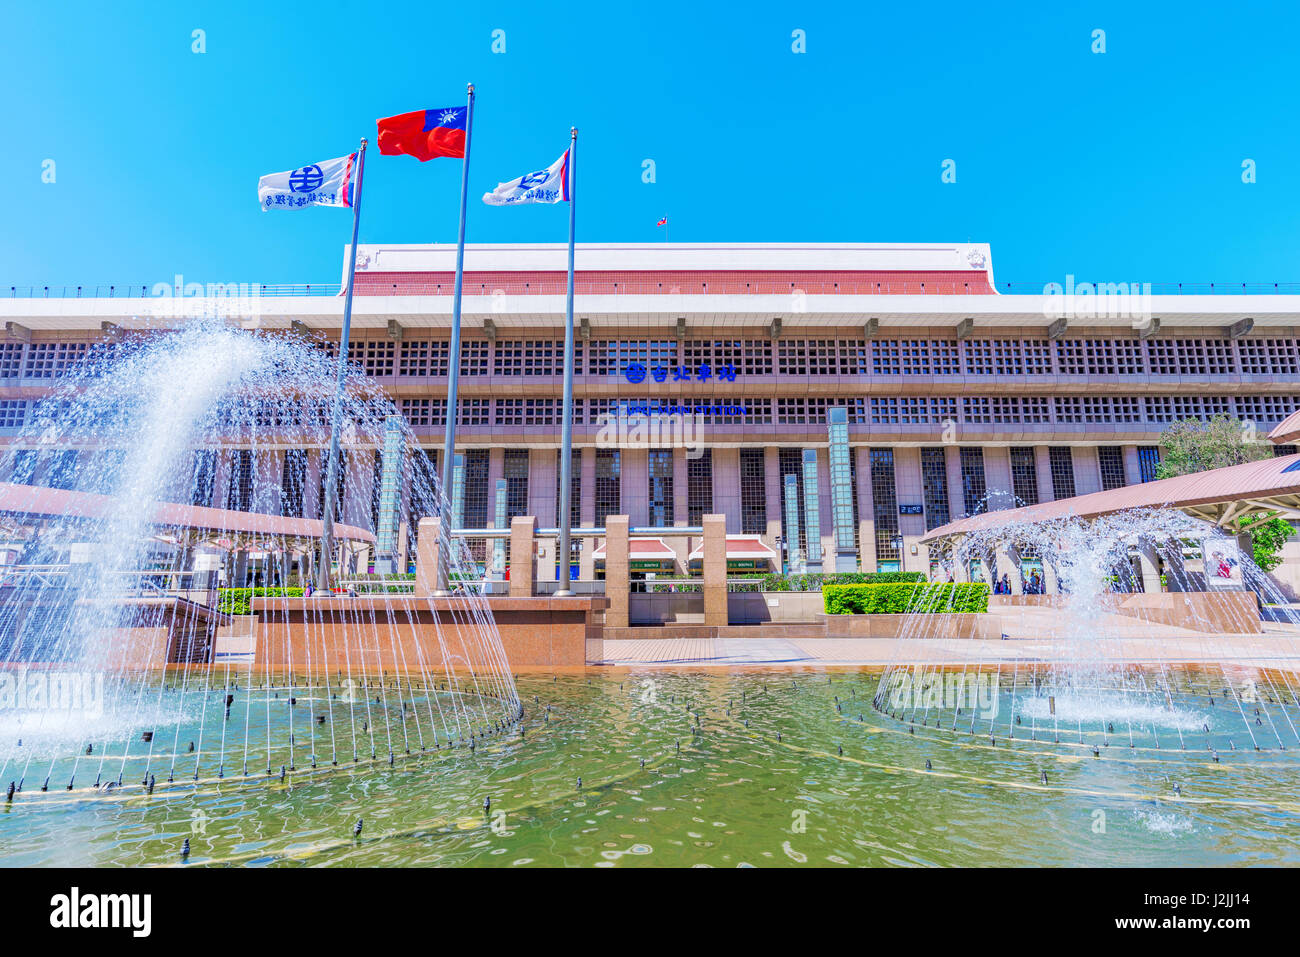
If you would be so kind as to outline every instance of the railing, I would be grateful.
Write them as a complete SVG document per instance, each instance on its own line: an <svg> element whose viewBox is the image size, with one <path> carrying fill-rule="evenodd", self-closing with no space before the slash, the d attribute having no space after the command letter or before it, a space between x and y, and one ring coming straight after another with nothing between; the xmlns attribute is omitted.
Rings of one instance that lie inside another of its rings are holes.
<svg viewBox="0 0 1300 957"><path fill-rule="evenodd" d="M681 284L650 281L619 282L599 280L579 280L574 284L577 295L898 295L1044 295L1048 284L1028 282L1001 282L994 289L982 282L892 280L855 282L761 282L721 281ZM1148 292L1153 295L1300 295L1300 282L1155 282L1147 284L1129 282L1126 287L1134 294ZM15 299L72 299L151 298L152 283L86 285L35 285L0 287L0 296ZM229 294L244 297L336 297L341 290L338 282L296 284L266 284L256 283L204 284L229 290ZM357 296L450 296L454 290L452 282L402 282L390 284L358 283ZM469 283L464 286L465 296L524 295L564 295L563 283L547 282ZM1098 283L1104 289L1111 284Z"/></svg>

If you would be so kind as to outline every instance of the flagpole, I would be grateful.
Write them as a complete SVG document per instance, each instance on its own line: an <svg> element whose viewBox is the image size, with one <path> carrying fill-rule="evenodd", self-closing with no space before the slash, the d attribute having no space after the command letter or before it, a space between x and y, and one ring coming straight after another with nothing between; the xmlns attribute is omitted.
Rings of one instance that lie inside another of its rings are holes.
<svg viewBox="0 0 1300 957"><path fill-rule="evenodd" d="M439 552L434 594L445 595L449 593L448 582L450 564L452 479L455 444L455 430L461 345L461 314L465 236L469 169L474 101L474 87L471 82L467 87L466 134L462 170L458 240L453 301L451 336L449 347L448 385L446 404L444 446L441 483Z"/></svg>
<svg viewBox="0 0 1300 957"><path fill-rule="evenodd" d="M574 356L574 280L576 193L575 161L577 129L571 127L571 143L568 156L569 225L567 286L560 468L560 513L557 517L560 531L559 563L561 575L555 595L570 596L571 483Z"/></svg>
<svg viewBox="0 0 1300 957"><path fill-rule="evenodd" d="M349 258L349 269L342 329L337 360L336 384L332 408L329 454L326 473L326 485L322 517L321 557L316 574L316 589L327 592L330 587L330 568L334 542L334 516L338 503L339 444L344 390L346 377L361 204L365 155L367 140L362 138L358 153L355 197L353 201L354 218Z"/></svg>

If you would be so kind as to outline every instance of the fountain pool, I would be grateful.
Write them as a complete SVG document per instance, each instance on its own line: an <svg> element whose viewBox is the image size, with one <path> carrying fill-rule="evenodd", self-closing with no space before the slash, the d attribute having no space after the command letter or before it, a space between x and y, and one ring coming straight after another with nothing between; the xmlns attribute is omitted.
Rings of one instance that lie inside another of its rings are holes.
<svg viewBox="0 0 1300 957"><path fill-rule="evenodd" d="M313 775L309 766L255 784L203 775L148 794L139 788L104 794L26 789L0 813L0 862L10 866L71 865L120 866L180 865L183 841L191 842L188 864L551 866L1166 865L1300 864L1300 749L1234 750L1216 738L1217 762L1200 736L1162 725L1130 744L1126 736L1031 737L1032 682L999 686L999 716L1017 731L992 740L944 725L908 728L870 707L881 680L880 670L725 672L617 670L517 676L526 712L521 728L479 745L388 762L380 747L377 766ZM1178 720L1223 734L1221 672L1170 671ZM385 719L400 724L400 708L391 696Z"/></svg>

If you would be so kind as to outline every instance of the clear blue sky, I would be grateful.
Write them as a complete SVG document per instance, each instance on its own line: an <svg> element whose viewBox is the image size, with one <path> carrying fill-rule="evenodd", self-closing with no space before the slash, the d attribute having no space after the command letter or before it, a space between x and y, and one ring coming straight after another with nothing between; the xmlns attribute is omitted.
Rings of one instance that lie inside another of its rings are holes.
<svg viewBox="0 0 1300 957"><path fill-rule="evenodd" d="M0 39L2 111L0 284L155 282L179 273L201 283L337 281L351 216L333 208L263 214L256 200L257 176L348 153L382 115L461 103L467 80L479 89L471 172L469 241L563 241L563 207L488 208L476 198L498 182L543 166L564 150L570 125L580 127L578 235L581 241L651 241L664 238L654 222L666 214L672 241L988 241L998 281L1063 281L1067 272L1092 281L1300 281L1300 124L1297 120L1296 6L1231 3L1048 3L728 4L661 2L629 4L234 3L10 3ZM460 161L382 157L370 151L361 241L454 242ZM1242 184L1241 162L1256 160L1258 182ZM956 160L957 183L941 183L943 160ZM1091 53L1093 29L1105 29L1106 53ZM641 182L644 159L656 161L657 183ZM791 52L794 29L806 31L806 54ZM205 30L206 53L190 52L194 29ZM494 29L505 30L506 53L491 52ZM41 183L45 159L55 160L56 183Z"/></svg>

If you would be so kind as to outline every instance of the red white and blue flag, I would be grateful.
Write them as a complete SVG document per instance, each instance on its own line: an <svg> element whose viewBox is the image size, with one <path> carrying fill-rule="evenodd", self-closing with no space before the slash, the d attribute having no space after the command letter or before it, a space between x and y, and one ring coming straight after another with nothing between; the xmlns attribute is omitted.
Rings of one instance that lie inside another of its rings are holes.
<svg viewBox="0 0 1300 957"><path fill-rule="evenodd" d="M274 209L294 209L309 206L352 207L358 154L353 153L339 158L323 161L300 168L259 177L258 198L263 211Z"/></svg>
<svg viewBox="0 0 1300 957"><path fill-rule="evenodd" d="M411 155L423 162L438 157L462 158L465 154L467 107L457 107L421 110L377 120L377 142L381 155Z"/></svg>
<svg viewBox="0 0 1300 957"><path fill-rule="evenodd" d="M529 173L510 181L501 183L494 190L483 195L483 201L489 205L502 206L532 203L546 203L551 204L570 200L569 150L546 169Z"/></svg>

